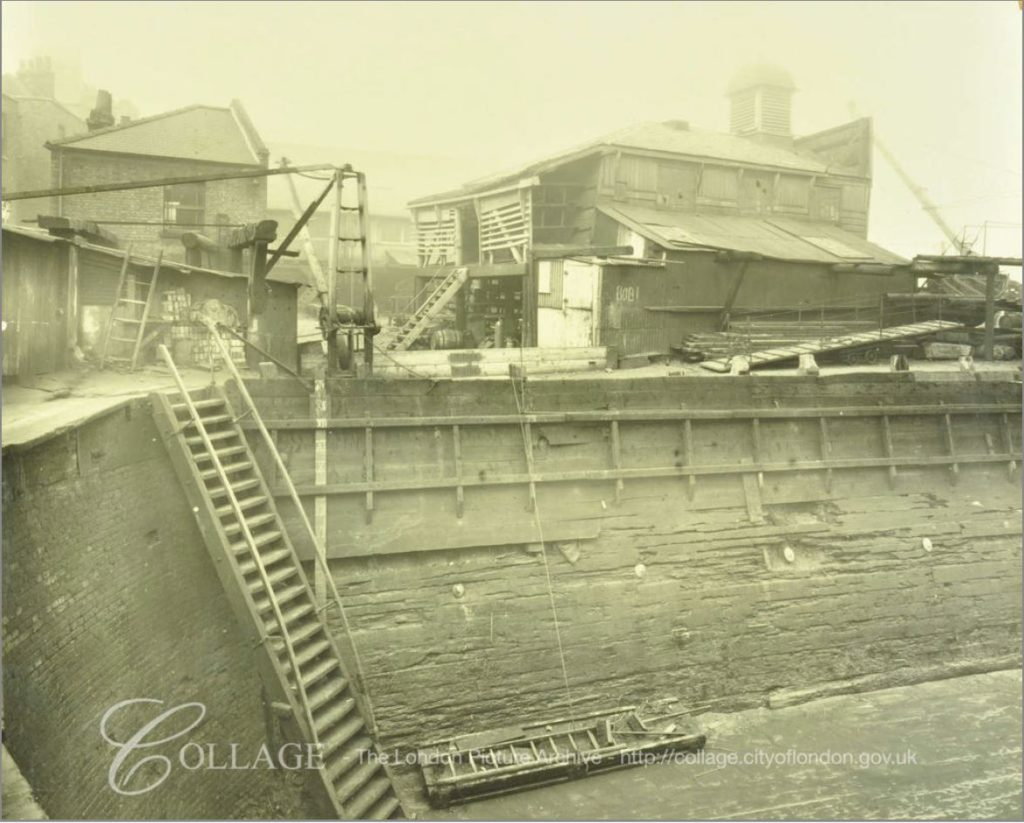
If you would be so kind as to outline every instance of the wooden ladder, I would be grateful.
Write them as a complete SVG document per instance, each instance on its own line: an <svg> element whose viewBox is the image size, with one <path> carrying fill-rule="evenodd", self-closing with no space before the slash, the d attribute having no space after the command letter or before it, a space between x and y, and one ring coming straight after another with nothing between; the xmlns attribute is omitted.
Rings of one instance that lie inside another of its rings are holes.
<svg viewBox="0 0 1024 823"><path fill-rule="evenodd" d="M398 330L384 346L387 351L407 350L421 335L429 323L459 291L468 278L468 269L464 267L457 267L441 279L437 286L417 310Z"/></svg>
<svg viewBox="0 0 1024 823"><path fill-rule="evenodd" d="M137 368L139 356L144 345L146 325L158 294L157 287L162 261L162 250L158 255L152 276L148 283L135 281L136 288L140 286L145 289L145 299L130 298L126 296L127 275L131 251L129 247L124 253L110 318L106 328L101 349L99 366L102 370L109 360L125 364L133 371ZM116 355L110 353L110 346L112 342L131 349ZM115 323L126 329L115 334ZM141 317L135 316L141 306Z"/></svg>
<svg viewBox="0 0 1024 823"><path fill-rule="evenodd" d="M179 387L176 395L153 394L154 416L228 598L245 632L260 651L260 674L272 705L294 720L303 741L320 749L318 774L338 819L386 819L404 814L387 765L383 762L372 736L372 714L367 696L356 691L334 637L324 617L252 451L238 423L238 417L220 388L213 387L189 393L165 345L158 348ZM257 415L254 409L242 416Z"/></svg>

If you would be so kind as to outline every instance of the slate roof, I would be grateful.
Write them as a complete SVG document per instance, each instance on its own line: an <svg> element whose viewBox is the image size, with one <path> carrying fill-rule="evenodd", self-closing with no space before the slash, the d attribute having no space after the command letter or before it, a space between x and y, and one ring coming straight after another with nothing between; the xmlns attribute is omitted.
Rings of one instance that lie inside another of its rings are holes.
<svg viewBox="0 0 1024 823"><path fill-rule="evenodd" d="M224 164L261 166L266 148L253 127L240 103L233 101L230 107L195 105L47 143L48 147L204 161Z"/></svg>
<svg viewBox="0 0 1024 823"><path fill-rule="evenodd" d="M550 170L573 160L619 148L697 159L713 159L780 170L799 171L816 174L828 174L829 166L825 160L814 155L732 134L695 130L677 121L644 123L608 134L595 140L526 165L518 169L475 180L459 188L412 200L409 205L413 206L466 197L520 179Z"/></svg>
<svg viewBox="0 0 1024 823"><path fill-rule="evenodd" d="M803 221L777 216L762 217L705 215L653 209L629 204L599 205L604 214L670 250L730 250L756 253L772 259L833 264L866 262L890 264L907 264L907 260L854 234L829 223Z"/></svg>

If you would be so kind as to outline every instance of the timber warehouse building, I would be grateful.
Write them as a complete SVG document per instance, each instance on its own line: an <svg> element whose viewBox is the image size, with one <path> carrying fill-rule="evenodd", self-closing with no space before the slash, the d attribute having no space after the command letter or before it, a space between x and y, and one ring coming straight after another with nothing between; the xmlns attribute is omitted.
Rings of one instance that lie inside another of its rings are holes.
<svg viewBox="0 0 1024 823"><path fill-rule="evenodd" d="M241 106L192 108L114 126L101 96L90 135L52 141L54 188L3 194L41 204L32 224L4 222L3 635L4 748L48 817L109 819L450 816L457 804L630 765L642 754L712 749L721 720L735 712L1020 666L1020 308L1005 270L1021 261L966 254L898 256L867 240L873 130L867 118L802 138L790 134L791 78L761 66L734 79L730 134L700 132L681 120L631 127L511 172L409 202L419 244L403 311L376 306L367 225L374 180L344 164L276 168ZM319 178L320 196L279 223L266 217L266 178L299 172ZM162 711L181 707L181 735L112 763L130 737ZM258 752L311 751L303 768L216 768ZM336 239L321 262L305 228L319 208ZM162 230L118 228L146 208ZM296 329L314 317L319 337L303 342ZM677 799L666 799L664 816L690 816ZM621 770L619 790L648 770Z"/></svg>

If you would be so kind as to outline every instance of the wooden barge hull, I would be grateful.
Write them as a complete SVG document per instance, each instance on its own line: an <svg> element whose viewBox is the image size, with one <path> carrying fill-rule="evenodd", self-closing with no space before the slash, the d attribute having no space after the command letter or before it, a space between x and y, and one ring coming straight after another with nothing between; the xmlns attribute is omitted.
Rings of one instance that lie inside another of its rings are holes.
<svg viewBox="0 0 1024 823"><path fill-rule="evenodd" d="M1020 661L1020 385L1006 374L857 374L828 377L785 377L428 381L327 381L313 396L292 380L248 384L326 547L352 626L386 742L408 745L553 712L570 713L667 697L726 710L1013 665ZM272 492L283 492L268 462L263 467ZM286 525L295 515L282 496L278 501Z"/></svg>

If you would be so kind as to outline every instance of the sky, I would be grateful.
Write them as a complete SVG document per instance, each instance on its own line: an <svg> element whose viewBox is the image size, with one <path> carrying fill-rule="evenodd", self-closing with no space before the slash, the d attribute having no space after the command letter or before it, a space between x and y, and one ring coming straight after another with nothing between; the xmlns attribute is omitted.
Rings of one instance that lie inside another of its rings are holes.
<svg viewBox="0 0 1024 823"><path fill-rule="evenodd" d="M949 224L979 236L977 247L991 253L1020 256L1022 123L1021 12L1017 0L975 0L971 2L429 2L31 2L8 0L2 4L3 71L14 71L22 59L44 54L79 62L86 81L134 103L142 116L198 102L223 105L240 98L267 143L294 143L456 158L467 172L450 185L510 167L646 120L685 119L699 129L727 131L726 83L736 70L753 61L783 65L797 82L792 125L799 136L851 120L850 103L874 119L875 133L940 207ZM876 151L869 234L872 240L905 255L940 252L944 236Z"/></svg>

